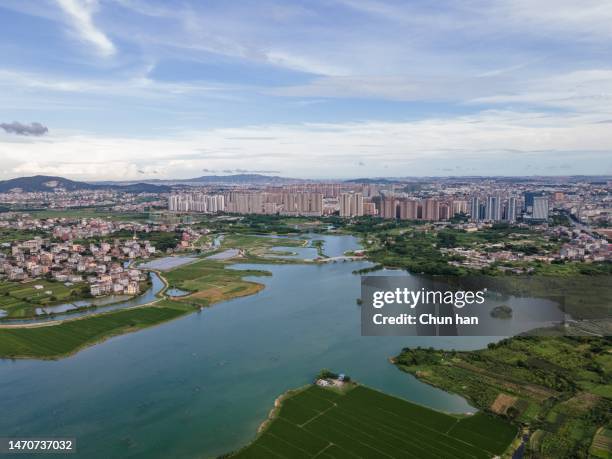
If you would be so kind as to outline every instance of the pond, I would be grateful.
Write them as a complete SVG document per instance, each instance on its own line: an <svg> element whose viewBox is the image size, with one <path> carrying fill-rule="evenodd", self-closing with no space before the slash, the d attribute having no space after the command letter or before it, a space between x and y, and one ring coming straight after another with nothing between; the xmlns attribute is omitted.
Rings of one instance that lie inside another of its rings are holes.
<svg viewBox="0 0 612 459"><path fill-rule="evenodd" d="M137 268L144 269L149 269L163 271L167 271L178 267L198 260L198 258L193 256L169 256L167 257L159 258L145 263L139 264Z"/></svg>
<svg viewBox="0 0 612 459"><path fill-rule="evenodd" d="M180 297L189 295L192 292L187 291L177 288L168 288L165 292L166 295L170 297Z"/></svg>
<svg viewBox="0 0 612 459"><path fill-rule="evenodd" d="M206 259L213 260L224 260L235 257L239 254L239 250L237 249L228 249L221 252L206 257Z"/></svg>

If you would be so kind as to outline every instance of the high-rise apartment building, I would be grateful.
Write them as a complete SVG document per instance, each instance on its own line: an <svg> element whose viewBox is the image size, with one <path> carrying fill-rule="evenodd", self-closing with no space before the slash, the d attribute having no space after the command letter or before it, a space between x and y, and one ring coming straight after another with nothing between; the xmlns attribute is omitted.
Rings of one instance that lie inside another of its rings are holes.
<svg viewBox="0 0 612 459"><path fill-rule="evenodd" d="M381 218L388 219L395 219L397 216L397 201L394 197L388 196L383 196L380 202L380 210L379 214Z"/></svg>
<svg viewBox="0 0 612 459"><path fill-rule="evenodd" d="M376 206L375 206L374 202L368 201L364 201L363 206L364 215L366 215L373 216L377 214Z"/></svg>
<svg viewBox="0 0 612 459"><path fill-rule="evenodd" d="M440 220L448 220L450 217L450 208L449 204L445 202L441 202L439 205L439 209L438 218Z"/></svg>
<svg viewBox="0 0 612 459"><path fill-rule="evenodd" d="M458 214L468 214L468 201L464 200L453 200L451 204L450 216L452 217Z"/></svg>
<svg viewBox="0 0 612 459"><path fill-rule="evenodd" d="M416 220L418 217L418 202L414 200L403 199L399 201L400 219L405 220Z"/></svg>
<svg viewBox="0 0 612 459"><path fill-rule="evenodd" d="M517 207L517 202L516 197L510 197L508 201L506 212L506 219L510 222L514 222L516 221L517 213L516 215Z"/></svg>
<svg viewBox="0 0 612 459"><path fill-rule="evenodd" d="M260 214L264 213L264 193L253 193L231 192L227 195L226 210L231 213L246 214Z"/></svg>
<svg viewBox="0 0 612 459"><path fill-rule="evenodd" d="M533 206L532 219L537 220L547 220L549 213L549 201L547 196L535 196L533 202Z"/></svg>
<svg viewBox="0 0 612 459"><path fill-rule="evenodd" d="M497 221L501 220L501 198L498 196L488 196L487 201L485 215L485 220L492 221Z"/></svg>
<svg viewBox="0 0 612 459"><path fill-rule="evenodd" d="M342 193L339 200L340 208L340 217L345 217L364 216L364 206L363 195L360 193Z"/></svg>
<svg viewBox="0 0 612 459"><path fill-rule="evenodd" d="M470 212L470 216L472 221L476 222L480 221L480 201L479 197L475 196L473 196L471 201Z"/></svg>
<svg viewBox="0 0 612 459"><path fill-rule="evenodd" d="M182 193L180 194L174 194L169 197L168 204L168 210L175 212L191 212L214 213L225 211L225 199L223 195L211 195L200 193Z"/></svg>
<svg viewBox="0 0 612 459"><path fill-rule="evenodd" d="M423 200L422 205L423 210L422 213L422 220L435 221L439 220L439 201L435 199L430 198Z"/></svg>

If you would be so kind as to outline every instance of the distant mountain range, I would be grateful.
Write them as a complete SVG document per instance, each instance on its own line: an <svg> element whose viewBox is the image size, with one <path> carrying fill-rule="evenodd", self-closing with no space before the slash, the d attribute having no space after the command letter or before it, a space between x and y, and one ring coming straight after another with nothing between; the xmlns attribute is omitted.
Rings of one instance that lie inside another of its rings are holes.
<svg viewBox="0 0 612 459"><path fill-rule="evenodd" d="M132 193L141 193L145 192L154 193L169 192L171 187L146 183L116 184L97 184L75 181L61 177L37 175L39 176L23 177L2 181L0 181L0 193L15 190L20 190L23 192L48 192L59 188L68 191L106 189L112 189Z"/></svg>
<svg viewBox="0 0 612 459"><path fill-rule="evenodd" d="M234 175L221 176L217 175L204 176L183 180L178 180L174 182L181 183L214 184L282 184L306 182L309 180L274 176L270 176L258 174L236 174Z"/></svg>
<svg viewBox="0 0 612 459"><path fill-rule="evenodd" d="M344 183L365 184L394 184L401 183L401 180L394 179L380 178L357 178L355 179L344 180Z"/></svg>
<svg viewBox="0 0 612 459"><path fill-rule="evenodd" d="M196 186L209 185L244 185L248 184L255 185L277 185L292 184L309 182L312 180L254 174L235 174L233 175L211 175L203 176L187 179L157 179L143 180L143 183L173 185L192 185ZM105 184L122 185L135 183L131 181L125 181L123 182L99 182L99 184Z"/></svg>
<svg viewBox="0 0 612 459"><path fill-rule="evenodd" d="M69 191L82 190L110 189L132 193L159 193L170 192L173 187L216 185L224 186L249 185L263 186L268 185L276 186L309 183L313 183L313 180L256 174L237 174L233 175L210 175L197 177L189 179L158 179L135 181L111 181L89 182L74 181L61 177L39 175L30 177L22 177L8 180L0 181L0 193L18 189L24 192L37 192L52 191L59 188ZM448 182L453 183L461 182L470 183L481 180L485 177L475 176L473 177L396 177L360 178L344 180L344 183L391 185L436 181L440 183ZM611 176L579 176L555 177L532 176L528 177L488 177L500 181L508 181L556 183L561 179L565 182L571 182L584 181L605 184L611 180Z"/></svg>

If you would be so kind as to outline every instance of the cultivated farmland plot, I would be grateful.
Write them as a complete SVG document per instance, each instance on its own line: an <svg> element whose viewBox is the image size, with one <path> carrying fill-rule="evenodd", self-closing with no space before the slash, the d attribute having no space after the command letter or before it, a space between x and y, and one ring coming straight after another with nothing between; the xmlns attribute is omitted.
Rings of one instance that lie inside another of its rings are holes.
<svg viewBox="0 0 612 459"><path fill-rule="evenodd" d="M343 395L314 385L282 401L281 410L267 428L253 443L235 454L236 458L392 458L489 458L504 452L516 435L518 429L501 419L482 413L462 418L435 411L360 385Z"/></svg>

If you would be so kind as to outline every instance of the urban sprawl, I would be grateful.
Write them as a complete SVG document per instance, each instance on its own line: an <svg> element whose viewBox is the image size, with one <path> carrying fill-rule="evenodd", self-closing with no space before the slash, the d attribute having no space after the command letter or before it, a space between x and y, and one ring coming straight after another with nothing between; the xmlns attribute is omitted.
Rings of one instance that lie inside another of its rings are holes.
<svg viewBox="0 0 612 459"><path fill-rule="evenodd" d="M182 250L192 250L194 241L208 231L200 225L197 231L192 227L194 214L302 216L309 217L371 218L420 221L438 229L450 226L470 233L502 223L538 229L545 238L565 241L555 253L530 253L514 250L506 245L492 244L482 248L440 247L449 257L449 264L479 269L500 261L533 260L550 263L555 260L605 261L611 259L608 239L612 233L609 227L612 206L608 182L541 183L495 180L400 183L307 183L278 186L231 185L208 186L176 186L171 193L125 193L95 190L67 191L60 188L42 192L24 192L17 190L0 194L0 204L7 207L0 215L0 230L36 234L30 239L17 238L0 242L0 277L9 281L24 282L42 278L64 283L67 287L78 286L91 297L114 294L137 295L148 275L131 262ZM114 221L98 217L38 218L28 210L41 204L46 209L76 209L93 207L114 213L147 212L149 217L141 223ZM176 245L159 250L146 236L155 233L176 234ZM558 215L564 216L564 225L554 221Z"/></svg>

